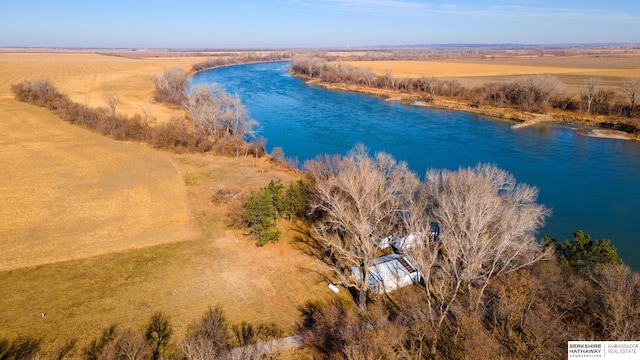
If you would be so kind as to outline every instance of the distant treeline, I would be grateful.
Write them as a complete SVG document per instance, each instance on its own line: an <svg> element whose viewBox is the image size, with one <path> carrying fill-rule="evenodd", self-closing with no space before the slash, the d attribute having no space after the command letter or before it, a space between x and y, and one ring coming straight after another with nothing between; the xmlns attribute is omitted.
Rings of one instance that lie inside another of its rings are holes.
<svg viewBox="0 0 640 360"><path fill-rule="evenodd" d="M271 51L264 53L248 52L230 53L215 57L211 57L202 62L192 65L192 70L198 72L222 66L236 64L258 62L264 62L284 60L290 59L294 54L291 52L280 52Z"/></svg>
<svg viewBox="0 0 640 360"><path fill-rule="evenodd" d="M291 69L294 73L318 79L324 82L358 85L368 87L393 90L420 95L425 101L431 101L436 96L457 98L474 107L486 105L501 108L512 108L527 112L544 113L553 108L569 112L579 112L591 115L604 115L616 120L599 123L600 126L622 130L634 134L640 134L640 126L638 119L640 112L638 98L640 91L640 78L627 78L620 83L620 91L602 88L596 78L587 80L579 97L564 94L560 91L562 83L556 76L546 74L522 76L503 83L495 82L472 88L465 87L457 81L425 76L418 78L396 78L390 72L378 76L371 70L348 65L340 62L329 62L325 58L306 56L297 56L292 59Z"/></svg>
<svg viewBox="0 0 640 360"><path fill-rule="evenodd" d="M623 56L631 54L638 54L639 50L637 46L550 46L507 44L487 44L471 45L442 44L438 45L421 45L402 47L385 47L339 50L341 49L306 51L306 55L321 57L329 61L343 61L382 60L429 61L427 60L470 58L488 59L518 56L531 57L554 56L562 57L567 56L604 56L608 55ZM303 53L297 50L298 55Z"/></svg>

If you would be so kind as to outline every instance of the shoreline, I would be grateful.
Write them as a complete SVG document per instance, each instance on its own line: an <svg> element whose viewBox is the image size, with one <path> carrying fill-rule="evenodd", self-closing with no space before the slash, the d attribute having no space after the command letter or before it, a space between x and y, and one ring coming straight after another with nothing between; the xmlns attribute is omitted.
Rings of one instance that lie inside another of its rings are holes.
<svg viewBox="0 0 640 360"><path fill-rule="evenodd" d="M457 111L514 121L512 129L518 129L539 124L578 125L583 128L574 129L576 133L583 136L612 139L640 141L640 136L617 130L602 128L597 125L605 118L596 116L586 117L576 113L569 116L564 116L556 111L545 114L531 113L509 108L501 108L484 105L477 107L471 106L456 99L433 96L430 100L421 95L413 94L394 90L373 88L364 86L325 82L292 72L293 76L306 80L306 84L318 86L326 89L359 93L383 98L387 101L393 101L412 106L421 106L435 109Z"/></svg>

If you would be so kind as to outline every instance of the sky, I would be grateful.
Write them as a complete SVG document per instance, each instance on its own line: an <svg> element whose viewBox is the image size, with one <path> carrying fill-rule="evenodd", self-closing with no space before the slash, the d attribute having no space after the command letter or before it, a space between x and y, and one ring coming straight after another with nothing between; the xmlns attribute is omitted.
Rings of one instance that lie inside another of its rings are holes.
<svg viewBox="0 0 640 360"><path fill-rule="evenodd" d="M640 0L593 1L589 0L508 0L504 1L470 0L459 1L387 0L238 0L231 1L205 0L0 0L0 47L81 47L104 48L333 48L433 44L521 44L538 45L606 43L640 43Z"/></svg>

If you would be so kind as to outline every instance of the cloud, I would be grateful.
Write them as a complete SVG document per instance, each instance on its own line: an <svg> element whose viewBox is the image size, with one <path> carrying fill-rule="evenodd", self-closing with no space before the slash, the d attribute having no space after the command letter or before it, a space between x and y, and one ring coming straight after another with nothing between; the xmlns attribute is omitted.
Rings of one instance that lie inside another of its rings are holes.
<svg viewBox="0 0 640 360"><path fill-rule="evenodd" d="M307 5L335 10L369 12L385 12L410 13L417 16L424 15L445 15L475 17L491 17L509 20L531 19L529 20L578 21L621 22L627 23L640 22L640 16L623 12L615 12L610 9L594 9L559 7L535 6L542 3L536 0L505 0L506 5L490 5L484 6L474 5L472 1L467 3L455 2L450 3L418 0L323 0L321 1L306 1Z"/></svg>
<svg viewBox="0 0 640 360"><path fill-rule="evenodd" d="M389 9L417 9L426 8L426 5L422 3L414 1L388 0L324 0L324 2L336 5L345 8L355 8L371 10L376 9L384 8Z"/></svg>
<svg viewBox="0 0 640 360"><path fill-rule="evenodd" d="M607 10L586 10L575 8L549 7L537 7L516 5L500 6L491 6L484 8L469 6L463 6L451 4L444 4L437 7L432 7L428 9L429 12L450 15L480 17L492 17L508 19L558 20L598 21L605 22L619 21L620 22L635 22L640 21L640 17L631 14L611 12Z"/></svg>

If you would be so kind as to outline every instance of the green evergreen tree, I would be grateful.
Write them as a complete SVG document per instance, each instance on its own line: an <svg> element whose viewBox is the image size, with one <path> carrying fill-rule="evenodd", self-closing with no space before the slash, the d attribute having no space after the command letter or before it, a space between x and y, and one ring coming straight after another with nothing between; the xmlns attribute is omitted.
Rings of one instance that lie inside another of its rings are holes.
<svg viewBox="0 0 640 360"><path fill-rule="evenodd" d="M274 202L271 193L268 188L262 188L256 192L253 192L248 196L243 214L244 219L252 235L257 238L257 246L262 246L269 242L275 242L279 240L280 235L280 231L271 229L275 224L274 218L278 215L274 206Z"/></svg>
<svg viewBox="0 0 640 360"><path fill-rule="evenodd" d="M555 246L561 264L578 272L591 271L597 264L623 264L622 259L618 256L616 247L611 243L609 239L600 239L593 240L589 235L584 233L581 229L573 233L573 238L571 241L567 240L559 243L553 238L545 237L544 241L549 245Z"/></svg>
<svg viewBox="0 0 640 360"><path fill-rule="evenodd" d="M302 180L290 183L285 193L285 187L281 180L272 180L267 186L253 192L247 197L245 206L242 215L251 235L257 239L257 245L262 246L270 242L275 242L279 240L281 232L274 228L279 217L285 216L292 220L292 216L300 217L304 217L307 206L306 198L304 195Z"/></svg>
<svg viewBox="0 0 640 360"><path fill-rule="evenodd" d="M272 204L275 211L274 218L274 224L277 223L277 217L283 213L284 207L284 199L283 194L284 186L281 180L276 180L275 183L272 179L267 187L267 190L271 198Z"/></svg>
<svg viewBox="0 0 640 360"><path fill-rule="evenodd" d="M303 184L301 180L290 183L283 201L283 205L284 209L283 213L287 215L290 219L294 216L299 218L303 218L306 214L307 206L307 201L303 189Z"/></svg>

